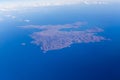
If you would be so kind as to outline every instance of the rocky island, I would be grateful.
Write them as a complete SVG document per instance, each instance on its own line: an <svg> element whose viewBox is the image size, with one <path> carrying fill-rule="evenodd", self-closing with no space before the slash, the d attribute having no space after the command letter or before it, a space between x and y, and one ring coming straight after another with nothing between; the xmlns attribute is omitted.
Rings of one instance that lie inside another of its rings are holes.
<svg viewBox="0 0 120 80"><path fill-rule="evenodd" d="M88 25L84 22L78 22L70 24L58 25L33 25L21 26L24 28L28 29L32 28L30 29L34 28L39 30L41 31L34 32L29 36L34 40L30 43L35 44L41 47L41 50L45 51L44 52L52 50L56 50L68 47L73 44L78 43L83 43L98 42L105 40L105 38L101 36L100 37L97 33L101 32L104 30L102 29L97 27L93 27L88 29L88 27L86 30L86 28L82 30L82 29L80 30L81 27L85 27L85 25Z"/></svg>

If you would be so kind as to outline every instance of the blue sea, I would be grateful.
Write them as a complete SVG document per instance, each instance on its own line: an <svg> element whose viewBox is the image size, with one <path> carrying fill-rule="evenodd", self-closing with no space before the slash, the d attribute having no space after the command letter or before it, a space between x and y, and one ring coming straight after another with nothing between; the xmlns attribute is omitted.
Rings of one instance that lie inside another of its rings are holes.
<svg viewBox="0 0 120 80"><path fill-rule="evenodd" d="M24 11L20 13L14 12L12 14L16 15L17 17L29 19L32 21L30 23L15 21L17 20L9 20L2 23L0 23L1 28L0 29L0 80L120 80L120 12L119 5L115 4L117 5L84 5L70 6L42 8L32 10L28 11ZM89 43L85 44L85 43L71 45L71 47L58 50L48 51L46 54L41 51L39 46L34 45L30 43L32 40L29 35L34 32L31 30L26 30L19 27L19 26L30 25L30 24L35 25L61 24L72 23L78 21L88 22L88 27L91 26L98 26L103 29L105 31L99 34L111 40L108 40L96 43ZM27 45L23 46L20 44L24 42Z"/></svg>

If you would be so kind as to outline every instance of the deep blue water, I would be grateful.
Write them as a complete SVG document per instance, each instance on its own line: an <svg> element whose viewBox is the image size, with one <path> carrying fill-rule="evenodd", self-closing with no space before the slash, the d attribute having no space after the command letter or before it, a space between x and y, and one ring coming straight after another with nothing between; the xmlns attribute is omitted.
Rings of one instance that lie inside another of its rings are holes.
<svg viewBox="0 0 120 80"><path fill-rule="evenodd" d="M59 8L59 7L54 9L53 7L50 8L40 9L40 11L36 10L33 14L32 12L28 15L27 11L23 16L16 14L20 17L22 17L33 20L31 21L33 22L28 23L13 21L9 21L3 22L0 26L4 26L0 31L1 31L0 36L1 40L0 41L0 80L120 80L120 40L119 36L120 32L120 26L119 22L120 20L120 16L119 14L120 12L118 8L115 8L119 6L118 5L114 6L113 5L101 6L93 5L95 6L81 6L83 7L77 6L72 7L67 6L66 8ZM45 54L40 50L38 46L30 44L31 43L29 42L33 40L28 36L34 31L22 29L15 26L21 26L31 24L43 25L50 24L57 24L72 23L78 21L83 21L88 22L88 27L91 26L99 26L105 30L101 35L111 39L110 41L105 41L97 43L81 44L75 44L70 47L71 48L67 48L60 50L50 51ZM23 46L19 45L23 42L26 42L27 46Z"/></svg>

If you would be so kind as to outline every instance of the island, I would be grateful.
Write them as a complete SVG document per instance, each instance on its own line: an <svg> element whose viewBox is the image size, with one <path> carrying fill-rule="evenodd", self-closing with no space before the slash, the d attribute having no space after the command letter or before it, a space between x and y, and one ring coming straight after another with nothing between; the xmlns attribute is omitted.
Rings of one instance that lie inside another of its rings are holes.
<svg viewBox="0 0 120 80"><path fill-rule="evenodd" d="M43 50L45 52L52 50L57 50L65 48L71 46L72 44L81 43L99 42L105 40L106 40L106 38L102 36L99 36L97 33L103 32L104 30L98 27L91 27L82 29L82 27L84 27L88 24L85 22L77 22L69 24L57 25L32 25L22 26L22 28L29 29L36 29L39 31L36 31L31 34L30 33L30 37L34 40L30 43L40 46L41 50Z"/></svg>

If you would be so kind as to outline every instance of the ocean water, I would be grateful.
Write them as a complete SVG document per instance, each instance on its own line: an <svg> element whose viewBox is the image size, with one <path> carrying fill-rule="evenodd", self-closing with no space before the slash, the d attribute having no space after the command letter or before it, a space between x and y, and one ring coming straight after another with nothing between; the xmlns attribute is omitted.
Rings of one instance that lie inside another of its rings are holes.
<svg viewBox="0 0 120 80"><path fill-rule="evenodd" d="M0 79L3 80L120 80L120 40L119 36L120 32L120 23L119 25L120 17L120 13L119 8L116 8L120 5L90 5L86 6L82 5L81 6L77 5L79 6L74 6L72 7L68 6L64 7L60 7L54 8L55 7L37 9L33 11L29 12L24 12L18 13L14 12L15 15L21 18L31 19L31 23L20 22L15 20L11 21L10 20L2 23L0 25L5 27L0 28L1 30L0 39L1 37L0 44L0 65L1 63L0 70ZM87 22L88 26L86 27L93 26L100 26L100 28L104 29L104 32L103 32L99 34L103 36L110 39L111 40L108 40L96 43L91 43L83 44L85 43L71 45L71 47L58 50L50 51L46 52L48 53L43 53L40 49L40 47L29 43L33 40L28 36L35 31L30 30L26 30L19 27L20 26L28 25L30 24L37 25L58 24L63 24L77 22L75 21L80 21ZM26 45L22 47L21 43L26 43Z"/></svg>

